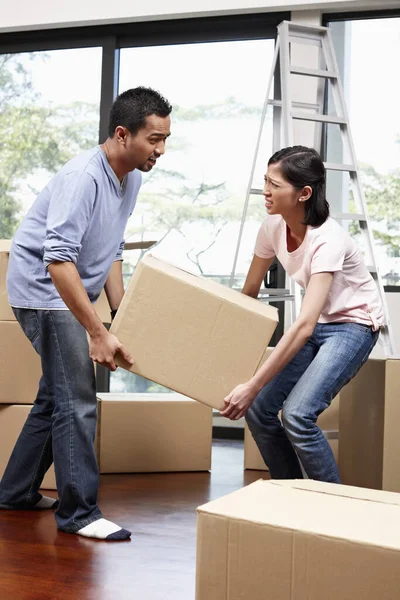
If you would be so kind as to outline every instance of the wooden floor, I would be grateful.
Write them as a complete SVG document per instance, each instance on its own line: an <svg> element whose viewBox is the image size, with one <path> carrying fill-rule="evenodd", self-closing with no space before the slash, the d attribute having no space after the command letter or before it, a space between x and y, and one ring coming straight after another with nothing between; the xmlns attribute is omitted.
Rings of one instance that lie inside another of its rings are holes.
<svg viewBox="0 0 400 600"><path fill-rule="evenodd" d="M102 475L99 504L105 517L132 531L132 539L126 542L110 543L85 539L79 536L57 532L52 512L0 511L0 600L195 600L196 507L235 490L261 477L268 478L268 472L243 471L243 443L218 440L213 443L212 471L208 473L147 474L143 475Z"/></svg>

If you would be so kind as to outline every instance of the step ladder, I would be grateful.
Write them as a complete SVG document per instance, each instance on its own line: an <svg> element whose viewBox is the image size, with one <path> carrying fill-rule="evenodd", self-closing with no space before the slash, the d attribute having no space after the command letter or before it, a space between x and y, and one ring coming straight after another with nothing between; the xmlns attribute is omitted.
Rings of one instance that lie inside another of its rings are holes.
<svg viewBox="0 0 400 600"><path fill-rule="evenodd" d="M233 285L250 195L262 195L263 191L252 186L253 182L267 110L269 106L273 105L274 115L273 152L281 148L294 145L294 121L299 120L315 123L314 148L324 157L324 129L329 124L339 125L342 141L343 163L323 162L327 171L347 172L352 183L356 212L334 212L330 215L339 221L353 221L358 222L364 242L366 265L376 284L383 306L385 318L385 327L381 329L380 342L387 357L395 354L395 343L381 276L376 261L373 243L372 227L367 214L367 207L359 173L344 96L330 30L324 27L304 25L284 20L278 27L278 33L274 57L265 100L261 116L261 121L249 180L230 281ZM285 290L263 290L260 299L269 302L278 300L291 302L290 320L292 324L300 312L302 294L302 290L294 281L287 277ZM292 75L316 78L317 82L315 98L315 103L294 102L291 83ZM317 48L319 68L313 69L293 65L291 44L303 44ZM335 115L327 114L329 88L334 107ZM270 98L273 84L274 82L274 98Z"/></svg>

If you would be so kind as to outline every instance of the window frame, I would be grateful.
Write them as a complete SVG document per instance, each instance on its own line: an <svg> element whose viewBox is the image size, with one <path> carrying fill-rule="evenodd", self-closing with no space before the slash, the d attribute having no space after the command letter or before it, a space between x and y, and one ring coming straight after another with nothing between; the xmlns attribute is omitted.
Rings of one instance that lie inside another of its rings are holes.
<svg viewBox="0 0 400 600"><path fill-rule="evenodd" d="M333 13L322 13L322 26L329 27L329 23L336 22L341 22L359 20L364 20L392 18L400 18L400 9L394 8L395 9L360 11L337 12ZM400 293L400 286L385 285L383 290L387 293Z"/></svg>

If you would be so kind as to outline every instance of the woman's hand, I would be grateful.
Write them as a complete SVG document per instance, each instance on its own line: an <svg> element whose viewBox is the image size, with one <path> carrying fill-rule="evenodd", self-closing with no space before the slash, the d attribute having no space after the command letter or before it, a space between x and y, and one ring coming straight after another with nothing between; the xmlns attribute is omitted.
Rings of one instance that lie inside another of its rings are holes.
<svg viewBox="0 0 400 600"><path fill-rule="evenodd" d="M238 385L225 397L224 401L225 405L220 414L232 420L238 420L245 414L253 402L259 390L250 382Z"/></svg>

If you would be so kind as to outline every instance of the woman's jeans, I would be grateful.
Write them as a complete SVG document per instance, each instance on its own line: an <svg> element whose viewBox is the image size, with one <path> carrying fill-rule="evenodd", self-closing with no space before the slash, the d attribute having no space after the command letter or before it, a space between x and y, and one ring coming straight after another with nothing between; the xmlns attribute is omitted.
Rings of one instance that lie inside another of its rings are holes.
<svg viewBox="0 0 400 600"><path fill-rule="evenodd" d="M94 367L89 355L88 342L85 330L69 310L50 310L14 309L14 313L22 328L41 358L42 375L36 400L17 441L0 485L0 507L20 508L29 507L37 503L41 497L38 490L46 472L54 460L59 502L55 515L58 528L68 532L73 532L102 517L97 502L99 477L94 447L97 417L97 408Z"/></svg>
<svg viewBox="0 0 400 600"><path fill-rule="evenodd" d="M308 478L328 482L341 483L336 463L329 444L321 430L316 423L318 416L327 408L343 386L353 378L368 357L377 341L379 332L373 332L371 327L353 323L337 323L323 324L317 323L313 335L287 366L270 381L259 393L246 415L246 420L263 458L270 471L271 477L277 479L303 478L299 458ZM277 415L282 408L282 423Z"/></svg>

